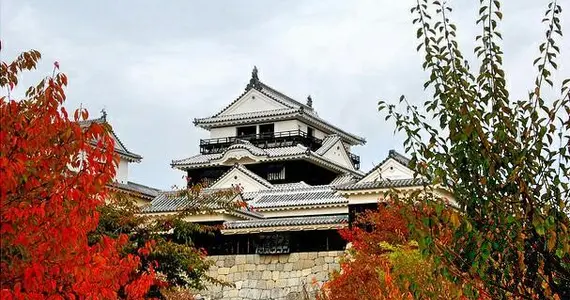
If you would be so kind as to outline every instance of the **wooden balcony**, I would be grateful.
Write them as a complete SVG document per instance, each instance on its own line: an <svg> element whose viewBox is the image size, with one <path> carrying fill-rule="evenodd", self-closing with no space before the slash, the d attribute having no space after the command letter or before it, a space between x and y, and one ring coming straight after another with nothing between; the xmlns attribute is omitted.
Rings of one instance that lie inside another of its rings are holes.
<svg viewBox="0 0 570 300"><path fill-rule="evenodd" d="M221 153L238 140L246 140L250 142L254 145L262 149L294 146L298 144L304 145L314 151L315 151L322 146L322 140L312 136L308 136L306 132L299 130L290 130L292 131L272 132L249 135L244 135L240 136L205 139L200 139L200 154L210 154ZM360 157L351 153L348 153L349 157L357 170L360 166Z"/></svg>
<svg viewBox="0 0 570 300"><path fill-rule="evenodd" d="M322 140L312 136L308 136L306 132L299 130L290 130L292 131L272 132L249 135L244 135L240 136L206 139L200 139L200 153L205 154L220 153L236 142L236 140L246 140L258 147L263 149L272 148L294 146L300 143L314 151L322 145Z"/></svg>

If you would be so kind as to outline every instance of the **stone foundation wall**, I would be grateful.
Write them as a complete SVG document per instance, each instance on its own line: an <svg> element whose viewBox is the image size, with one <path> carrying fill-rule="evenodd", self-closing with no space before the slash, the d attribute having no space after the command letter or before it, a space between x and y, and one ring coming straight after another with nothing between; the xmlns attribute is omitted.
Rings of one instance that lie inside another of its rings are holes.
<svg viewBox="0 0 570 300"><path fill-rule="evenodd" d="M320 284L328 280L330 271L339 270L339 259L344 251L325 251L323 252L306 252L281 255L235 255L209 256L216 263L209 271L209 275L220 280L233 283L236 287L222 287L218 285L212 285L205 291L201 291L200 295L206 299L227 299L232 300L236 299L293 300L301 300L306 298L305 290L311 294L314 289L313 283L315 280Z"/></svg>

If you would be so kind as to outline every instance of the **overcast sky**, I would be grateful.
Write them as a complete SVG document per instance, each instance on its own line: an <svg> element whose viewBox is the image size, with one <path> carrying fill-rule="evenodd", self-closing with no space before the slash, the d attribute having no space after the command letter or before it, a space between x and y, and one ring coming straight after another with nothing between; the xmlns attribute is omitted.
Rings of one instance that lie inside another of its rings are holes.
<svg viewBox="0 0 570 300"><path fill-rule="evenodd" d="M418 104L426 100L422 85L426 75L421 69L421 57L416 51L415 31L409 9L415 1L378 0L374 1L132 1L44 1L0 0L0 37L3 47L2 60L10 60L22 51L34 48L44 55L38 72L23 79L28 83L51 72L52 63L57 60L69 79L67 108L76 108L83 104L95 117L105 107L112 125L128 149L143 156L143 162L130 167L130 180L163 189L182 182L183 173L170 167L170 161L198 154L198 139L208 137L207 131L193 127L192 118L210 116L241 94L249 79L253 65L257 65L261 81L303 102L309 93L320 116L348 131L366 137L367 144L353 150L362 157L362 170L367 171L386 156L389 149L401 150L402 137L393 135L393 123L387 123L377 111L378 99L396 101L402 93ZM545 28L540 24L547 0L503 1L504 22L499 26L504 38L505 66L512 95L519 97L525 96L533 81L532 63ZM482 30L475 26L478 1L449 1L456 4L452 19L457 22L461 46L467 54L472 53L475 35ZM566 62L560 73L570 78L570 41L567 37L561 46ZM566 1L562 25L570 36L570 1Z"/></svg>

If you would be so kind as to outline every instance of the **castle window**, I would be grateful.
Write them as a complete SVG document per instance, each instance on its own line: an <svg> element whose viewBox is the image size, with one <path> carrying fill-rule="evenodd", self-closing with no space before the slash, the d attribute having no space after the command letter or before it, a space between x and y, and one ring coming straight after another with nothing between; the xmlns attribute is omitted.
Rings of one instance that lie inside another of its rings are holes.
<svg viewBox="0 0 570 300"><path fill-rule="evenodd" d="M259 131L260 135L265 136L272 136L272 135L274 132L274 125L272 122L271 124L267 124L259 125Z"/></svg>
<svg viewBox="0 0 570 300"><path fill-rule="evenodd" d="M267 181L268 180L270 181L285 180L285 167L283 166L273 166L268 169Z"/></svg>
<svg viewBox="0 0 570 300"><path fill-rule="evenodd" d="M256 133L256 126L244 126L242 127L238 127L236 128L236 132L238 137L245 136L254 136Z"/></svg>
<svg viewBox="0 0 570 300"><path fill-rule="evenodd" d="M307 127L307 137L311 138L314 137L314 129L310 127Z"/></svg>

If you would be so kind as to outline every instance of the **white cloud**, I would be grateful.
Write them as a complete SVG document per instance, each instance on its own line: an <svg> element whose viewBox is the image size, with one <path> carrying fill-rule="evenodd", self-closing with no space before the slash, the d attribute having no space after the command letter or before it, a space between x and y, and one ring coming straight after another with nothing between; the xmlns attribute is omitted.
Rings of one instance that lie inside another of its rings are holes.
<svg viewBox="0 0 570 300"><path fill-rule="evenodd" d="M427 75L421 70L421 55L415 52L415 32L409 11L412 1L339 1L257 2L230 2L223 4L204 2L168 2L157 5L108 1L103 0L93 4L70 3L66 1L37 2L4 0L0 9L0 36L4 46L3 57L10 57L23 50L33 47L42 51L45 59L37 73L43 75L51 72L52 61L58 60L70 79L69 105L76 108L81 102L96 115L101 108L106 107L117 132L130 149L145 156L143 162L131 171L133 180L163 188L180 182L181 172L169 169L169 160L196 154L198 138L207 136L205 131L191 127L190 119L211 115L231 101L243 91L253 65L257 64L263 81L300 100L312 93L315 106L322 117L368 139L368 145L354 149L361 155L364 169L381 160L391 148L401 148L401 137L393 137L393 124L385 122L376 109L377 99L396 100L402 93L415 102L423 102L429 95L423 91L422 82ZM532 63L543 29L539 24L547 1L503 1L505 20L501 26L504 38L505 64L514 95L524 95L532 82ZM475 35L481 30L474 25L477 12L476 3L454 2L456 9L452 15L458 26L461 45L465 54L471 57ZM570 28L567 15L569 8L565 8L562 26L566 29ZM570 55L568 38L561 46L565 56ZM562 73L568 77L570 67L563 66Z"/></svg>

